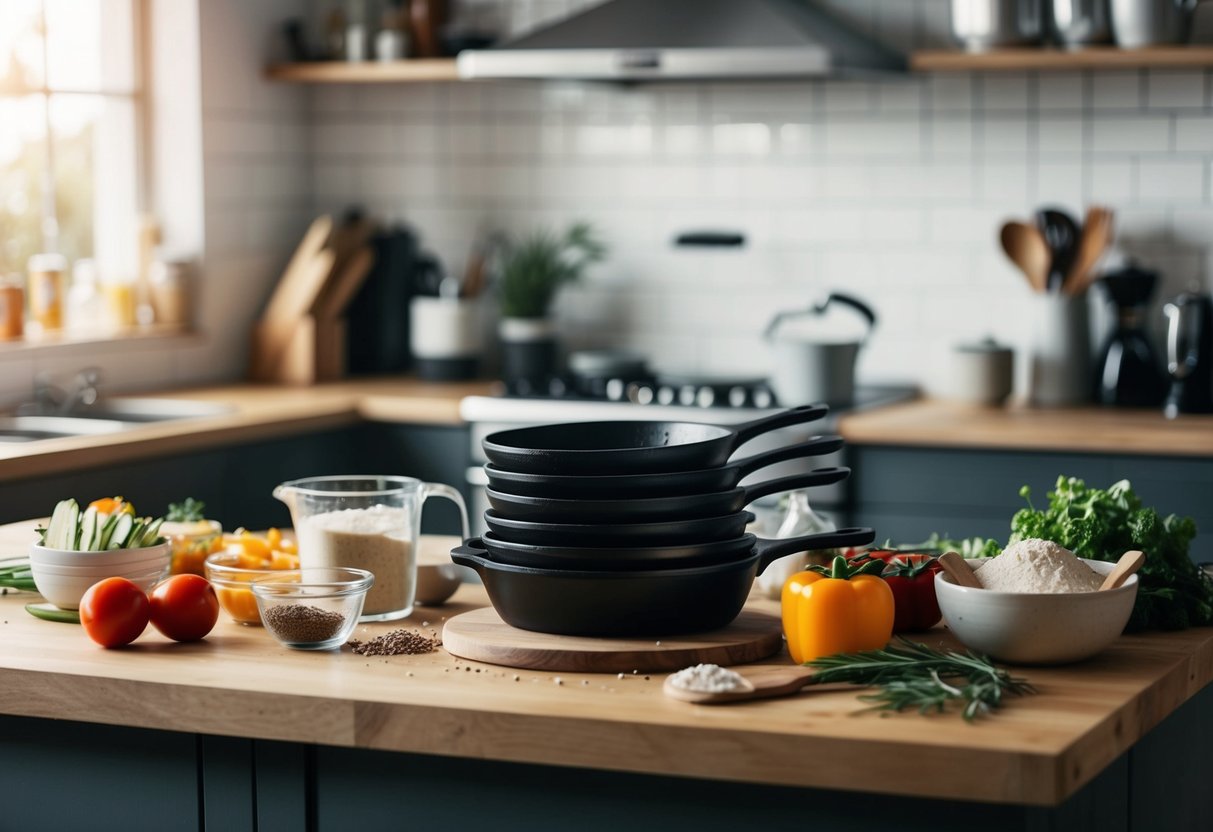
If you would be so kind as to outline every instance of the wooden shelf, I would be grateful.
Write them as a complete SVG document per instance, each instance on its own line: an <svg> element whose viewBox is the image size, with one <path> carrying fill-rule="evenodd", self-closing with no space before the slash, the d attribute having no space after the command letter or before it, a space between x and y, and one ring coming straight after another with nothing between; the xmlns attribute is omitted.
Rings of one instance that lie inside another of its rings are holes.
<svg viewBox="0 0 1213 832"><path fill-rule="evenodd" d="M1105 69L1192 68L1213 67L1213 46L1174 46L1129 50L1108 46L1072 51L1043 48L1000 49L982 53L947 50L918 51L910 55L910 68L917 72L975 72L1093 70Z"/></svg>
<svg viewBox="0 0 1213 832"><path fill-rule="evenodd" d="M361 84L451 81L458 80L455 60L451 58L415 59L387 62L345 62L335 61L283 64L269 67L266 72L266 78L278 81L315 84L334 83L354 83Z"/></svg>
<svg viewBox="0 0 1213 832"><path fill-rule="evenodd" d="M976 53L953 50L930 50L911 53L909 61L911 70L920 73L945 72L1064 71L1115 69L1184 68L1213 68L1213 45L1163 47L1129 50L1108 46L1069 51L1046 48L1018 48ZM336 61L282 64L268 67L265 77L277 81L312 84L381 84L459 80L454 58L433 59L414 59L390 62L342 62Z"/></svg>

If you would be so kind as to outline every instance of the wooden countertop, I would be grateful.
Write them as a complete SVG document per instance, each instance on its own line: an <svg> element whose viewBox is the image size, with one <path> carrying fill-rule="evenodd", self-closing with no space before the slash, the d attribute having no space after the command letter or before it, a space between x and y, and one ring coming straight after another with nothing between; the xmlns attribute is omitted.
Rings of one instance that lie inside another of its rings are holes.
<svg viewBox="0 0 1213 832"><path fill-rule="evenodd" d="M1018 404L1003 408L980 407L935 399L923 399L842 416L839 431L849 444L919 446L954 448L1106 453L1188 457L1213 457L1213 415L1185 415L1173 420L1166 419L1160 411L1089 407L1060 409L1033 409Z"/></svg>
<svg viewBox="0 0 1213 832"><path fill-rule="evenodd" d="M879 716L866 711L856 694L815 692L784 699L723 706L693 706L664 697L661 675L560 674L502 668L455 659L443 651L426 655L367 658L346 651L311 653L282 649L265 631L222 621L203 643L173 644L151 629L128 648L106 651L90 643L77 626L36 620L21 608L35 596L21 593L0 597L0 713L318 744L715 779L1030 805L1056 805L1087 782L1213 677L1213 629L1123 637L1100 657L1068 668L1025 668L1017 671L1038 687L1038 695L1010 700L998 714L971 725L954 714ZM439 629L444 618L487 603L481 587L465 584L447 606L422 609L404 624ZM0 552L19 551L33 537L29 523L0 527ZM951 644L946 631L936 629L921 639L932 644ZM402 625L398 623L359 627L362 638ZM425 543L443 549L455 540L437 538ZM752 606L774 611L774 601L755 601ZM785 655L766 663L787 663Z"/></svg>
<svg viewBox="0 0 1213 832"><path fill-rule="evenodd" d="M459 401L469 395L489 395L490 382L429 383L406 377L344 382L301 388L246 384L159 393L147 398L186 399L224 404L232 408L228 414L142 424L125 431L97 436L74 436L27 443L0 444L0 477L12 478L45 475L203 449L353 425L364 420L417 424L460 425Z"/></svg>

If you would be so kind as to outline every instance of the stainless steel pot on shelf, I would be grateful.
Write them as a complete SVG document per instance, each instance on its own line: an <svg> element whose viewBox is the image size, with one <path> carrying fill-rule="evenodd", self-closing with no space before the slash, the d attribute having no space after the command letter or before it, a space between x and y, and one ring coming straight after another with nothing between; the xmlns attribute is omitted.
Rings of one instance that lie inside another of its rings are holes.
<svg viewBox="0 0 1213 832"><path fill-rule="evenodd" d="M1064 48L1070 49L1110 42L1110 30L1108 0L1048 0L1049 31L1054 41Z"/></svg>
<svg viewBox="0 0 1213 832"><path fill-rule="evenodd" d="M1205 0L1110 0L1111 22L1117 45L1123 48L1142 48L1151 46L1185 44L1191 36L1192 24L1197 6Z"/></svg>
<svg viewBox="0 0 1213 832"><path fill-rule="evenodd" d="M951 22L953 37L969 52L982 52L995 48L1038 44L1043 34L1043 0L951 0Z"/></svg>

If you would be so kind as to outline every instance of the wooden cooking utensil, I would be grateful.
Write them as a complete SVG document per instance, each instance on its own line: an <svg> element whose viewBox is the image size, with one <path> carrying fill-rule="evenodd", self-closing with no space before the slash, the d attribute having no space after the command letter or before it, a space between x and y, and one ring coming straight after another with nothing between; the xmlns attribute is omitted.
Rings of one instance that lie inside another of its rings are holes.
<svg viewBox="0 0 1213 832"><path fill-rule="evenodd" d="M1093 282L1095 267L1111 243L1114 215L1112 211L1098 206L1093 206L1088 209L1072 266L1063 283L1063 293L1072 296L1082 295Z"/></svg>
<svg viewBox="0 0 1213 832"><path fill-rule="evenodd" d="M1045 238L1038 228L1021 222L1007 222L1001 227L1000 240L1004 251L1010 260L1017 265L1027 278L1034 291L1043 293L1048 290L1048 275L1051 263L1051 253Z"/></svg>
<svg viewBox="0 0 1213 832"><path fill-rule="evenodd" d="M694 691L675 686L671 681L672 677L667 677L662 690L667 697L697 704L720 704L793 695L809 685L815 671L807 667L791 666L787 667L766 667L738 672L744 683L744 688L730 691L714 692ZM845 683L829 683L814 686L813 690L824 692L856 689L860 686Z"/></svg>
<svg viewBox="0 0 1213 832"><path fill-rule="evenodd" d="M956 552L948 552L941 555L938 559L940 566L959 586L980 589L984 588L977 576L964 558Z"/></svg>
<svg viewBox="0 0 1213 832"><path fill-rule="evenodd" d="M1120 558L1112 571L1108 573L1098 591L1115 589L1123 585L1128 578L1139 570L1145 562L1146 556L1142 551L1132 550L1127 552Z"/></svg>

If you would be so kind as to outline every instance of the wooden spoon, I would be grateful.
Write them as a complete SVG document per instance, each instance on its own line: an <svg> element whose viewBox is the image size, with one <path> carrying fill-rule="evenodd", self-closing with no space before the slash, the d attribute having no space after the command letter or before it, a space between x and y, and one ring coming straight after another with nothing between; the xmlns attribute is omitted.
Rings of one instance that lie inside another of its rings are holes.
<svg viewBox="0 0 1213 832"><path fill-rule="evenodd" d="M699 704L724 704L735 702L780 697L795 694L809 684L815 671L807 667L791 666L787 667L767 667L741 672L743 687L735 690L719 692L694 691L672 685L672 675L666 678L663 688L665 695L678 700ZM858 686L847 683L830 683L814 686L813 690L825 691L855 690Z"/></svg>
<svg viewBox="0 0 1213 832"><path fill-rule="evenodd" d="M984 588L973 570L962 556L955 552L948 552L941 555L938 559L939 565L952 579L959 586L978 589Z"/></svg>
<svg viewBox="0 0 1213 832"><path fill-rule="evenodd" d="M1049 247L1042 233L1036 227L1020 222L1007 222L1001 227L1000 240L1004 251L1012 262L1016 264L1025 275L1029 283L1036 292L1043 293L1047 291L1048 278L1052 257Z"/></svg>
<svg viewBox="0 0 1213 832"><path fill-rule="evenodd" d="M1082 295L1090 286L1093 281L1095 268L1112 241L1113 212L1107 209L1092 205L1088 210L1078 243L1072 266L1065 278L1063 285L1064 293L1071 296Z"/></svg>
<svg viewBox="0 0 1213 832"><path fill-rule="evenodd" d="M1145 563L1146 556L1142 551L1132 550L1121 556L1113 570L1107 574L1098 591L1104 591L1118 588Z"/></svg>

